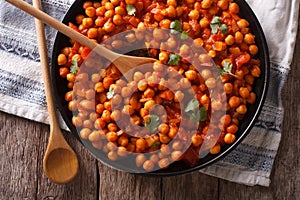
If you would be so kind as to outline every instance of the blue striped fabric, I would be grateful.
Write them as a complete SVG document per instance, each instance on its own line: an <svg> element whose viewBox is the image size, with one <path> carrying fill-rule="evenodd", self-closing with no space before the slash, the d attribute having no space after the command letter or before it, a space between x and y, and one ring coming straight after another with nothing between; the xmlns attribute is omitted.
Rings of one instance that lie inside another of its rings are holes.
<svg viewBox="0 0 300 200"><path fill-rule="evenodd" d="M45 98L39 63L39 57L33 18L1 0L0 1L0 106L0 110L45 123L48 123ZM278 48L273 46L272 40L273 36L268 35L273 31L268 31L267 16L263 14L263 10L267 10L270 3L266 3L262 0L248 0L261 22L266 34L269 46L275 48L270 48L271 62L271 73L269 90L266 101L261 114L259 118L251 132L239 146L222 160L209 167L205 168L201 172L235 182L251 185L259 185L268 186L270 183L270 175L281 137L281 128L283 113L280 98L281 89L284 83L289 70L291 56L282 58L282 63L277 60L276 52ZM49 14L60 20L71 4L75 0L42 0L43 4L43 9ZM285 0L274 0L275 4L281 9L289 10L291 20L297 19L298 13L299 0L294 0L286 2ZM293 47L296 35L295 30L291 30L291 34L284 50L286 52L293 52ZM46 33L48 41L49 53L54 40L55 31L46 26ZM282 26L282 28L290 29L297 25L297 22L290 25L289 20L286 21L287 27ZM39 110L38 114L34 112Z"/></svg>

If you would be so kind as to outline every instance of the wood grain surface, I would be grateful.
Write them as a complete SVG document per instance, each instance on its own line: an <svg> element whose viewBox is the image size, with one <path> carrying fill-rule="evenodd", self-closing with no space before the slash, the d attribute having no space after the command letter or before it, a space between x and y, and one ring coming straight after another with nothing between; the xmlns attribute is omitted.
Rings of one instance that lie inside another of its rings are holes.
<svg viewBox="0 0 300 200"><path fill-rule="evenodd" d="M53 199L80 200L112 199L116 200L141 199L187 200L194 199L220 200L261 199L269 200L274 199L282 199L295 200L299 199L300 193L300 83L300 37L298 33L293 63L285 85L282 92L282 102L285 110L282 139L271 177L272 182L269 188L256 186L252 187L241 185L201 174L196 172L191 174L164 178L152 178L133 175L117 171L100 163L95 159L71 136L65 132L65 137L78 155L80 171L78 175L72 183L65 185L58 185L51 183L43 173L42 160L47 144L49 132L49 126L0 112L0 199L42 199L49 200Z"/></svg>

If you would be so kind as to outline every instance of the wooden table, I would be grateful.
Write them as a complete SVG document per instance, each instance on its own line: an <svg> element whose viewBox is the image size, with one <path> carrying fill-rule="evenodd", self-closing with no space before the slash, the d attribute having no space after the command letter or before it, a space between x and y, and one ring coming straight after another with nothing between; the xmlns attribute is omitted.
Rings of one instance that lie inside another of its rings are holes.
<svg viewBox="0 0 300 200"><path fill-rule="evenodd" d="M183 199L206 199L210 200L219 199L286 199L290 200L299 199L300 193L300 79L300 34L298 34L297 41L292 68L282 92L282 102L285 110L282 139L271 177L272 181L270 188L256 186L250 187L230 182L201 174L197 172L190 174L175 177L159 178L142 177L117 171L102 164L92 157L75 138L68 133L65 133L68 141L79 157L80 172L74 181L66 185L56 185L49 181L43 172L42 163L43 156L46 149L49 132L49 126L44 124L38 123L1 112L0 115L0 199L43 199L47 200L54 199L73 200L112 199L117 200L126 199L168 199L172 200Z"/></svg>

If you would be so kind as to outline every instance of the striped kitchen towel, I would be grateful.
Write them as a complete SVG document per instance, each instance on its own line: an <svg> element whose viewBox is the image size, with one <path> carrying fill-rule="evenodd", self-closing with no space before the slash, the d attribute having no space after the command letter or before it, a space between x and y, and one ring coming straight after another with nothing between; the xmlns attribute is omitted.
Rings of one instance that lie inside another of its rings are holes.
<svg viewBox="0 0 300 200"><path fill-rule="evenodd" d="M289 72L293 54L297 29L299 6L299 0L275 0L271 1L259 0L247 0L257 16L262 25L266 36L270 51L271 71L269 90L263 109L257 122L251 132L246 138L238 147L222 160L200 171L202 172L231 181L249 185L256 185L269 186L270 182L270 175L281 137L281 127L283 115L283 111L280 98L281 89ZM40 122L49 123L43 87L35 30L34 19L23 12L15 8L2 0L0 0L0 110L16 115ZM52 16L61 19L74 0L42 0L43 10ZM51 47L54 42L55 32L52 28L46 27L46 36L48 40L49 55L51 55ZM66 128L63 122L61 127Z"/></svg>

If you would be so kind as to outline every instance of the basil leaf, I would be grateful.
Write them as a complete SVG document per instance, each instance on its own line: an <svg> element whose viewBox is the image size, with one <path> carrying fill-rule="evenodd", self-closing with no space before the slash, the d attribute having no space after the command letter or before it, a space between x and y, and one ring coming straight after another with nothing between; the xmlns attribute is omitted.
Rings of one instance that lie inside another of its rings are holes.
<svg viewBox="0 0 300 200"><path fill-rule="evenodd" d="M228 26L226 24L222 24L220 27L221 32L224 34L226 34L228 31Z"/></svg>
<svg viewBox="0 0 300 200"><path fill-rule="evenodd" d="M78 60L76 59L75 58L72 62L72 66L70 67L70 71L72 74L76 74L78 71Z"/></svg>
<svg viewBox="0 0 300 200"><path fill-rule="evenodd" d="M188 32L184 31L181 33L181 37L179 37L183 40L184 40L188 39L189 35Z"/></svg>
<svg viewBox="0 0 300 200"><path fill-rule="evenodd" d="M168 64L171 65L178 65L178 64L180 60L180 56L177 54L171 54L169 58Z"/></svg>
<svg viewBox="0 0 300 200"><path fill-rule="evenodd" d="M195 99L193 99L189 101L184 111L186 112L193 111L197 108L199 108L199 101Z"/></svg>
<svg viewBox="0 0 300 200"><path fill-rule="evenodd" d="M132 4L128 4L127 3L126 8L128 15L135 15L136 9Z"/></svg>
<svg viewBox="0 0 300 200"><path fill-rule="evenodd" d="M207 111L205 107L201 107L199 111L199 120L201 121L205 121L207 117Z"/></svg>
<svg viewBox="0 0 300 200"><path fill-rule="evenodd" d="M156 131L157 130L160 123L159 121L159 117L156 115L150 115L148 120L145 123L145 127L152 133Z"/></svg>

